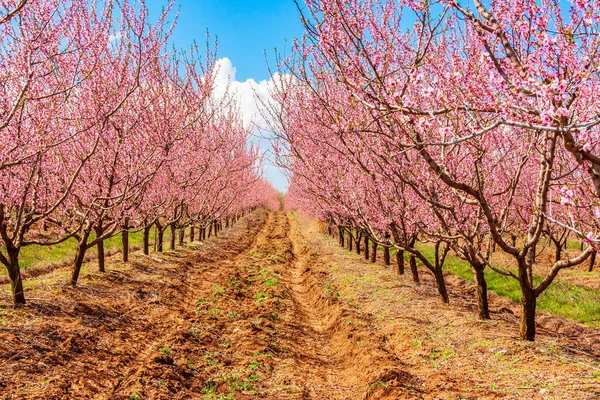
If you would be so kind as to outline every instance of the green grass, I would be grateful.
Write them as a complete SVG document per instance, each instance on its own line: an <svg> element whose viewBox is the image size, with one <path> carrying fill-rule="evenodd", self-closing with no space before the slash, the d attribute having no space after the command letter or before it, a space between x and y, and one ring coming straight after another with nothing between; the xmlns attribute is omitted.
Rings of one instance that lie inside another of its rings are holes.
<svg viewBox="0 0 600 400"><path fill-rule="evenodd" d="M600 326L600 290L580 286L560 280L560 275L538 299L537 306L539 310L550 312L558 316L571 319L594 326ZM503 276L488 268L484 271L489 290L517 302L521 302L521 293L518 281L513 278ZM446 259L444 270L450 273L461 277L473 283L474 279L471 268L467 262L451 254ZM428 259L433 260L434 252L432 247L425 245L421 245L417 247ZM542 281L542 277L535 276L534 281L537 285Z"/></svg>
<svg viewBox="0 0 600 400"><path fill-rule="evenodd" d="M560 281L560 273L551 286L539 296L537 303L538 310L546 311L558 316L578 321L593 326L600 327L600 290L576 285L565 281ZM519 284L516 279L499 274L487 267L485 274L488 290L517 302L521 303L521 292ZM465 261L449 253L446 258L443 271L459 276L474 283L474 277L470 265ZM417 247L430 261L434 261L434 248L430 245L418 244ZM567 243L568 249L579 249L580 241L568 239ZM395 264L396 249L390 248L390 263ZM542 281L542 277L534 275L534 281L536 285ZM383 247L378 245L378 258L383 256ZM408 260L409 255L405 252L405 259ZM417 264L422 265L418 259ZM357 253L354 248L352 253ZM580 271L573 271L574 274Z"/></svg>
<svg viewBox="0 0 600 400"><path fill-rule="evenodd" d="M579 250L581 247L581 241L572 239L568 239L567 242L567 247L568 249Z"/></svg>
<svg viewBox="0 0 600 400"><path fill-rule="evenodd" d="M575 320L593 326L600 327L600 290L576 285L565 281L560 281L560 273L551 286L539 296L537 304L538 310L546 311L558 316ZM488 290L519 303L521 302L521 291L518 281L513 278L507 277L487 268L485 274ZM449 253L445 261L444 271L459 276L474 283L474 277L470 265L465 261ZM418 243L417 247L432 263L434 259L434 250L432 246ZM574 249L580 246L580 241L568 240L568 247ZM390 255L391 264L395 263L396 249L390 248ZM543 278L535 275L534 281L537 286ZM382 257L383 247L378 245L378 257ZM405 252L405 259L408 260L409 255ZM418 259L417 264L422 265ZM584 272L580 274L589 274Z"/></svg>
<svg viewBox="0 0 600 400"><path fill-rule="evenodd" d="M74 259L76 251L77 243L76 239L70 238L64 242L51 246L46 246L34 245L23 247L19 255L19 264L22 270L26 269L34 265L43 264L60 263ZM121 235L119 234L104 241L105 252L112 251L121 248ZM130 247L141 246L143 242L143 232L136 232L129 235L129 243ZM86 254L97 255L95 248L88 250ZM0 274L6 275L7 273L5 268L0 268ZM153 233L151 232L150 237L153 238ZM5 255L4 249L0 248ZM168 240L168 236L164 239ZM90 239L92 241L93 235Z"/></svg>

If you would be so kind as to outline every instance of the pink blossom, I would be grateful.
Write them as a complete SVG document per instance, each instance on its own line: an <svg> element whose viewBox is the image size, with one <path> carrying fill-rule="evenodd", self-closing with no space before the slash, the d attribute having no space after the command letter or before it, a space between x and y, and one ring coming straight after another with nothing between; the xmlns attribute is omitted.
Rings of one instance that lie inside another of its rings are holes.
<svg viewBox="0 0 600 400"><path fill-rule="evenodd" d="M558 116L567 117L569 114L569 110L564 107L560 107L556 110L555 114Z"/></svg>

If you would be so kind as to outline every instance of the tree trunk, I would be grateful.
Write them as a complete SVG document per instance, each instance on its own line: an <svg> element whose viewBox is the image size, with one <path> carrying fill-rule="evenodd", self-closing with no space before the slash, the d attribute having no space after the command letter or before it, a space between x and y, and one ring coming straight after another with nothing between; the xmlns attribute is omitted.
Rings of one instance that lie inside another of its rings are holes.
<svg viewBox="0 0 600 400"><path fill-rule="evenodd" d="M70 284L74 287L76 286L80 273L82 266L86 250L87 250L87 242L89 237L90 231L84 231L81 238L78 244L77 250L75 258L75 263L70 282Z"/></svg>
<svg viewBox="0 0 600 400"><path fill-rule="evenodd" d="M528 288L523 291L522 302L522 311L520 325L520 336L522 340L533 341L535 340L536 329L535 324L536 302L536 297L531 289Z"/></svg>
<svg viewBox="0 0 600 400"><path fill-rule="evenodd" d="M367 235L365 235L364 238L364 252L365 260L369 260L369 239Z"/></svg>
<svg viewBox="0 0 600 400"><path fill-rule="evenodd" d="M485 279L484 271L485 265L478 265L476 266L472 266L474 276L477 287L478 311L478 318L481 320L489 320L490 318L488 301L487 288L487 283Z"/></svg>
<svg viewBox="0 0 600 400"><path fill-rule="evenodd" d="M356 249L356 253L360 255L361 251L361 245L360 247L361 241L361 235L358 235L357 233L357 238L355 244Z"/></svg>
<svg viewBox="0 0 600 400"><path fill-rule="evenodd" d="M98 268L99 272L105 272L105 254L104 243L105 242L101 241L97 243L96 248L97 246ZM104 232L104 229L101 223L99 223L97 227L94 229L96 236L96 237L100 237Z"/></svg>
<svg viewBox="0 0 600 400"><path fill-rule="evenodd" d="M23 283L18 260L19 253L19 249L11 248L7 249L9 265L7 267L9 278L11 286L11 291L13 299L13 304L17 307L25 304L26 303L24 295Z"/></svg>
<svg viewBox="0 0 600 400"><path fill-rule="evenodd" d="M555 246L555 261L557 262L561 259L562 253L562 247L560 243L558 242L554 242Z"/></svg>
<svg viewBox="0 0 600 400"><path fill-rule="evenodd" d="M397 267L397 274L400 275L404 275L405 271L404 256L404 251L399 250L398 249L396 253Z"/></svg>
<svg viewBox="0 0 600 400"><path fill-rule="evenodd" d="M595 251L594 250L591 254L589 268L588 267L588 272L592 272L593 270L596 259L597 252Z"/></svg>
<svg viewBox="0 0 600 400"><path fill-rule="evenodd" d="M176 224L172 223L170 225L170 250L175 250L176 242L176 230L175 225Z"/></svg>
<svg viewBox="0 0 600 400"><path fill-rule="evenodd" d="M129 233L127 229L129 228L128 224L128 220L126 217L125 222L124 229L122 232L122 259L124 263L128 262L129 256Z"/></svg>
<svg viewBox="0 0 600 400"><path fill-rule="evenodd" d="M150 225L146 225L144 228L143 233L143 254L148 255L149 255L149 238L151 227Z"/></svg>
<svg viewBox="0 0 600 400"><path fill-rule="evenodd" d="M384 254L384 263L386 266L390 266L391 263L390 258L390 250L389 246L384 246L383 250Z"/></svg>
<svg viewBox="0 0 600 400"><path fill-rule="evenodd" d="M190 226L190 243L193 243L195 239L195 228L193 224L191 225Z"/></svg>
<svg viewBox="0 0 600 400"><path fill-rule="evenodd" d="M207 237L210 238L212 233L213 225L212 221L208 226L208 233Z"/></svg>
<svg viewBox="0 0 600 400"><path fill-rule="evenodd" d="M535 262L535 245L533 248L529 249L529 253L527 254L526 263L527 278L530 286L533 286L533 265Z"/></svg>
<svg viewBox="0 0 600 400"><path fill-rule="evenodd" d="M163 252L164 230L164 228L159 226L157 226L157 252Z"/></svg>
<svg viewBox="0 0 600 400"><path fill-rule="evenodd" d="M409 263L413 280L416 286L420 286L420 280L417 267L416 258L412 253L409 257Z"/></svg>
<svg viewBox="0 0 600 400"><path fill-rule="evenodd" d="M376 262L377 254L377 248L378 246L376 242L374 241L373 240L371 251L372 249L371 256L371 263L375 263Z"/></svg>
<svg viewBox="0 0 600 400"><path fill-rule="evenodd" d="M438 290L442 303L448 304L449 303L449 299L442 270L440 269L442 268L435 268L434 271L434 275L436 279L436 282Z"/></svg>
<svg viewBox="0 0 600 400"><path fill-rule="evenodd" d="M184 244L184 242L185 228L181 228L179 231L179 246L181 246L181 248Z"/></svg>
<svg viewBox="0 0 600 400"><path fill-rule="evenodd" d="M340 245L343 249L345 246L345 234L343 228L339 228L340 238Z"/></svg>
<svg viewBox="0 0 600 400"><path fill-rule="evenodd" d="M353 250L353 240L351 232L349 230L348 235L348 249L351 253Z"/></svg>

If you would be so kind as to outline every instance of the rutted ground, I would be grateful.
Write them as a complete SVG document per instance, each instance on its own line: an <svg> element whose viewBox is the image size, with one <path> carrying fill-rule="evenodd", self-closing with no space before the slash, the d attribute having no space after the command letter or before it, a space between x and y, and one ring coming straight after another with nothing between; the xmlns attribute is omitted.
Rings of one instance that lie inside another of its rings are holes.
<svg viewBox="0 0 600 400"><path fill-rule="evenodd" d="M176 251L148 257L135 253L128 265L112 262L110 274L87 273L78 289L64 287L68 269L60 269L30 284L31 304L22 310L0 309L0 398L87 399L358 399L595 398L600 392L598 360L594 330L585 330L576 340L556 339L545 332L534 345L516 341L515 319L506 303L493 296L494 320L486 324L475 321L469 286L463 280L450 279L452 306L438 304L431 279L424 273L422 287L416 290L406 277L399 278L381 265L367 265L362 258L335 247L310 221L281 213L255 212L218 237ZM587 337L591 344L574 342Z"/></svg>
<svg viewBox="0 0 600 400"><path fill-rule="evenodd" d="M409 275L397 276L392 268L366 263L363 258L338 247L335 240L320 233L323 229L313 222L297 216L306 245L319 255L325 268L320 270L324 277L322 282L328 292L345 309L352 309L359 315L373 317L368 327L382 339L380 343L384 350L398 359L400 369L411 373L421 390L419 394L413 392L413 398L458 399L595 399L600 398L600 346L597 339L600 331L577 323L540 312L538 318L539 332L535 344L518 340L518 305L494 294L490 294L492 320L485 322L477 321L474 288L471 283L454 276L447 276L451 305L441 305L437 297L434 278L425 271L421 272L422 286L415 288ZM399 378L399 384L403 386L407 383ZM390 384L380 383L388 388Z"/></svg>
<svg viewBox="0 0 600 400"><path fill-rule="evenodd" d="M123 265L112 258L107 274L94 273L92 265L87 267L78 288L72 289L65 285L70 270L60 268L35 280L26 282L29 299L28 306L14 311L8 305L10 301L6 292L2 292L0 314L0 393L2 398L45 399L85 398L114 399L131 383L128 378L144 365L151 367L154 359L161 361L163 342L178 332L185 324L193 305L192 299L197 287L197 281L206 272L208 276L216 263L233 257L251 246L256 234L264 224L266 212L262 212L242 220L222 237L212 238L205 243L161 254L155 253L150 256L134 253L129 264ZM128 399L133 393L121 396Z"/></svg>

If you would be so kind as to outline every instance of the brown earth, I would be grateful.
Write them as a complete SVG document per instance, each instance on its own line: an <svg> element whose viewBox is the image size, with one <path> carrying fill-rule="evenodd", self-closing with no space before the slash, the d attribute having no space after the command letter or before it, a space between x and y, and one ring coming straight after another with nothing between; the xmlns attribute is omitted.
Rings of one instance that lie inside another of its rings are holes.
<svg viewBox="0 0 600 400"><path fill-rule="evenodd" d="M540 320L540 334L536 343L519 342L515 305L497 296L490 296L494 320L482 323L475 319L472 284L448 276L452 305L441 305L435 295L433 278L423 272L423 285L415 289L408 276L398 276L388 268L366 263L363 258L339 248L321 232L318 224L294 215L256 211L219 236L202 243L188 244L174 252L144 256L136 251L127 265L111 259L108 274L96 273L88 266L77 289L65 287L69 269L61 267L27 283L28 306L17 310L10 308L6 290L0 296L0 398L5 399L468 399L589 399L600 397L600 351L595 330L542 313Z"/></svg>

